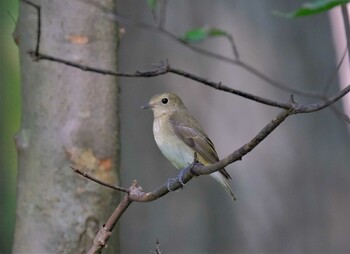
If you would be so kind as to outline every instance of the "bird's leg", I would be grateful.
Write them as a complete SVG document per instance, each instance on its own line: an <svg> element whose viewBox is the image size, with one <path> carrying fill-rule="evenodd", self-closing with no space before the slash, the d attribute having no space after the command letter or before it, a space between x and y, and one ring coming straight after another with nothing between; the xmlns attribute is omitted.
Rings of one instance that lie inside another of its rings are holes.
<svg viewBox="0 0 350 254"><path fill-rule="evenodd" d="M181 186L185 186L185 183L183 182L183 178L185 174L188 167L190 167L190 171L192 171L193 166L199 163L198 160L197 152L194 152L194 158L192 164L188 165L187 167L181 170L179 176L178 174L178 178L179 182L183 185Z"/></svg>
<svg viewBox="0 0 350 254"><path fill-rule="evenodd" d="M194 164L198 163L198 157L197 152L194 152L194 156L193 163Z"/></svg>
<svg viewBox="0 0 350 254"><path fill-rule="evenodd" d="M185 174L188 169L188 167L192 167L192 164L182 169L177 177L172 179L172 178L168 180L167 185L167 189L170 191L174 191L172 190L171 190L170 186L173 182L177 181L182 185L181 187L182 189L185 185L183 178L184 178Z"/></svg>
<svg viewBox="0 0 350 254"><path fill-rule="evenodd" d="M197 154L198 153L194 152L194 159L192 163L186 167L181 170L177 178L173 179L168 179L167 185L167 189L171 192L173 191L170 187L170 186L173 182L178 180L182 186L183 188L185 185L184 181L183 179L187 170L188 170L188 167L190 167L190 171L195 175L198 176L198 175L192 172L192 167L193 169L194 165L199 164Z"/></svg>
<svg viewBox="0 0 350 254"><path fill-rule="evenodd" d="M167 188L169 192L172 192L173 191L170 186L176 179L170 178L169 180L168 178L167 184Z"/></svg>
<svg viewBox="0 0 350 254"><path fill-rule="evenodd" d="M184 185L182 181L182 180L179 179L179 177L175 178L172 178L168 179L167 184L167 188L169 192L175 191L171 189L170 184L171 186L174 182L178 181L180 182L182 186L181 189Z"/></svg>
<svg viewBox="0 0 350 254"><path fill-rule="evenodd" d="M195 173L192 169L197 165L202 165L198 160L197 152L194 152L194 159L190 170L192 174L196 176L197 177L201 174Z"/></svg>
<svg viewBox="0 0 350 254"><path fill-rule="evenodd" d="M183 169L182 169L179 174L177 178L180 183L181 183L182 187L186 185L185 184L183 181L183 177L185 173L185 171L187 168L187 167Z"/></svg>

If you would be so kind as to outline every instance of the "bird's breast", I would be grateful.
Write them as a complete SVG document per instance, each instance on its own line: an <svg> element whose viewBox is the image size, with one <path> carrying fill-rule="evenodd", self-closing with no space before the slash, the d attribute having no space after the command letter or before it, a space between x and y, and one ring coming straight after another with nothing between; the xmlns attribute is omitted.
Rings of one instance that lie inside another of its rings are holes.
<svg viewBox="0 0 350 254"><path fill-rule="evenodd" d="M159 148L163 154L177 169L181 169L187 166L193 162L194 150L187 145L174 134L171 129L168 121L167 123L167 119L155 118L153 125L153 131L155 140Z"/></svg>

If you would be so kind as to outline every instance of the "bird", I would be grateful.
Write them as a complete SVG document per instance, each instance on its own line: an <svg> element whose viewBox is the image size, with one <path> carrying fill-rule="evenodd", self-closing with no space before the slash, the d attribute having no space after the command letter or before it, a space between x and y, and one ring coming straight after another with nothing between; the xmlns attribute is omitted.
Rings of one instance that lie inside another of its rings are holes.
<svg viewBox="0 0 350 254"><path fill-rule="evenodd" d="M220 160L215 149L214 145L200 125L187 109L180 97L173 93L168 92L155 95L151 98L149 102L142 106L141 109L152 109L154 118L153 125L153 132L156 143L163 155L172 163L174 167L180 170L193 163L196 153L198 162L205 166L213 164ZM232 178L224 168L209 175L221 184L230 195L234 203L238 199L227 181Z"/></svg>

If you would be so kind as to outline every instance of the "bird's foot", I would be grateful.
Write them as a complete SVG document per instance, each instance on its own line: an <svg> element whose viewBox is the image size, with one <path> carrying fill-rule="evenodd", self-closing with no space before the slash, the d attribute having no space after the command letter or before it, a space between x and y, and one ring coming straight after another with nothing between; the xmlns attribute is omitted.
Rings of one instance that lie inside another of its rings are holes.
<svg viewBox="0 0 350 254"><path fill-rule="evenodd" d="M181 187L182 189L185 185L183 178L185 173L185 169L184 169L182 170L181 170L179 174L176 178L172 178L168 179L167 186L167 188L170 192L175 191L171 189L171 185L176 182L178 181L182 186Z"/></svg>
<svg viewBox="0 0 350 254"><path fill-rule="evenodd" d="M178 181L182 186L181 187L182 189L185 185L185 179L184 179L188 170L190 170L195 176L197 176L199 175L191 171L194 165L198 164L202 165L197 161L196 152L195 154L195 159L193 163L189 165L185 168L182 169L177 177L175 178L168 179L167 186L167 188L170 192L173 191L170 186L171 185L176 182Z"/></svg>
<svg viewBox="0 0 350 254"><path fill-rule="evenodd" d="M193 169L197 166L203 166L203 164L201 164L198 160L198 156L196 152L194 152L194 157L193 161L191 165L190 172L195 176L197 177L201 174L196 173Z"/></svg>
<svg viewBox="0 0 350 254"><path fill-rule="evenodd" d="M182 186L181 189L184 185L183 182L178 177L176 178L172 178L168 179L167 184L167 188L169 192L176 191L172 189L171 188L171 184L172 186L175 182L179 181Z"/></svg>
<svg viewBox="0 0 350 254"><path fill-rule="evenodd" d="M167 184L167 188L169 192L172 192L173 191L170 186L176 179L172 178L170 178L169 180L168 178Z"/></svg>
<svg viewBox="0 0 350 254"><path fill-rule="evenodd" d="M180 183L181 183L182 187L186 186L185 185L184 181L183 183L183 179L185 172L186 167L185 169L181 170L177 178Z"/></svg>
<svg viewBox="0 0 350 254"><path fill-rule="evenodd" d="M190 170L192 174L196 177L200 176L201 174L194 171L193 169L196 167L199 167L204 165L198 162L193 162L192 164L192 168Z"/></svg>

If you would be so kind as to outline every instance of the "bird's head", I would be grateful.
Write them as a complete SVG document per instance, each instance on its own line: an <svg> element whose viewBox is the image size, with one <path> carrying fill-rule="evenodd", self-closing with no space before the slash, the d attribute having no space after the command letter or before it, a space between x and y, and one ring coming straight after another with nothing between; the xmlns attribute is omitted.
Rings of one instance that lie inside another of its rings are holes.
<svg viewBox="0 0 350 254"><path fill-rule="evenodd" d="M152 109L155 117L168 113L170 113L184 109L186 109L182 101L176 94L172 93L161 93L163 94L158 94L152 97L148 103L142 106L141 105L141 109Z"/></svg>

